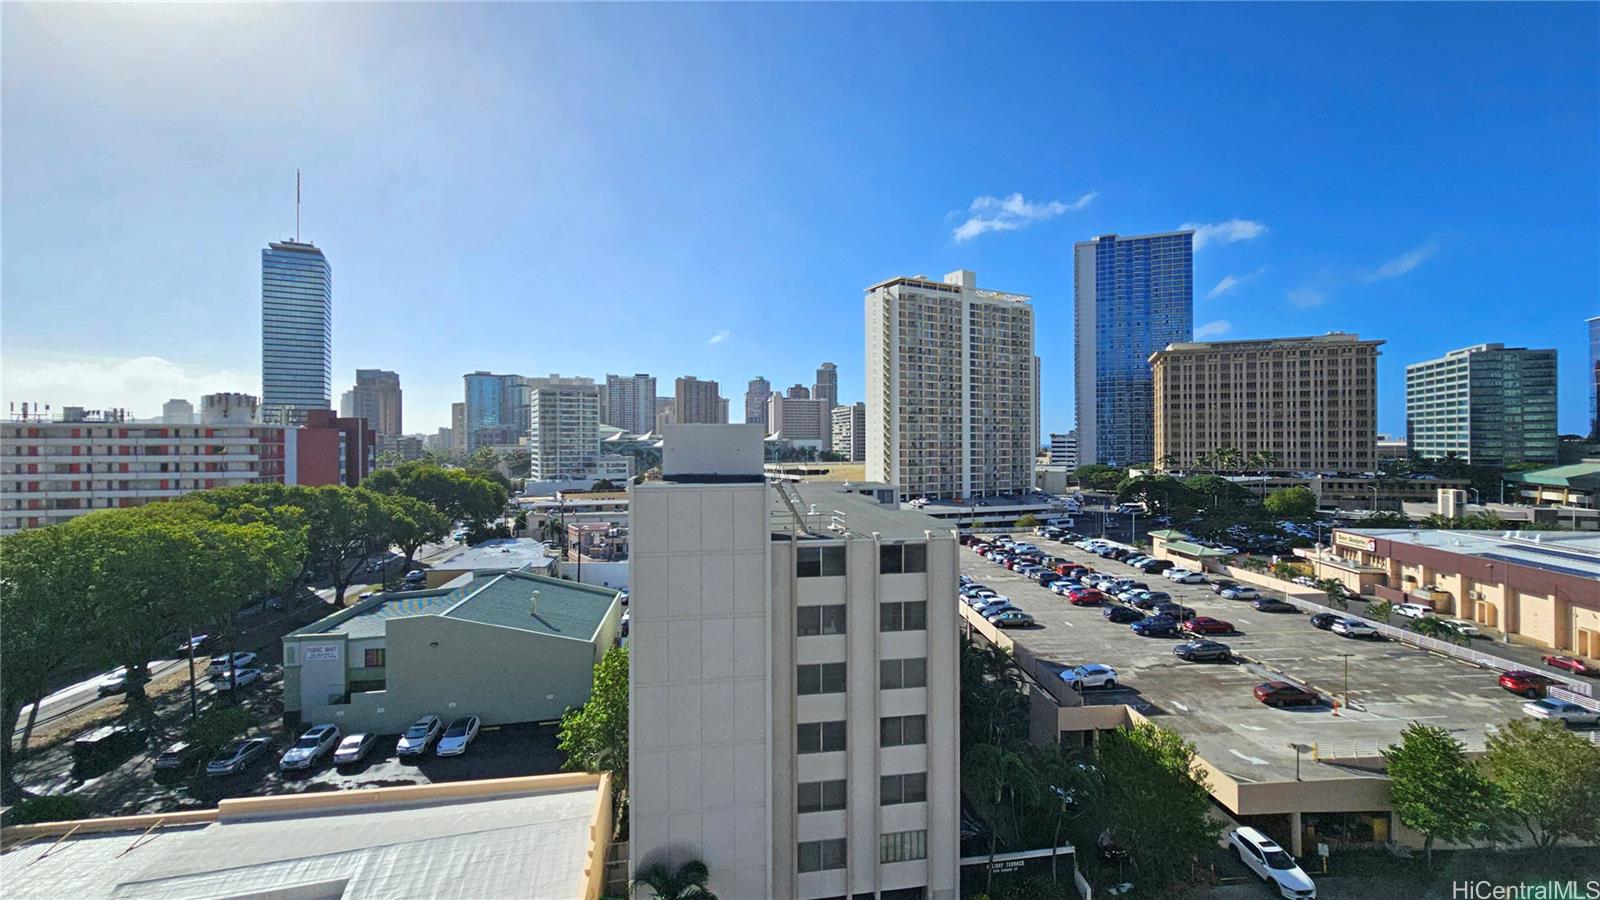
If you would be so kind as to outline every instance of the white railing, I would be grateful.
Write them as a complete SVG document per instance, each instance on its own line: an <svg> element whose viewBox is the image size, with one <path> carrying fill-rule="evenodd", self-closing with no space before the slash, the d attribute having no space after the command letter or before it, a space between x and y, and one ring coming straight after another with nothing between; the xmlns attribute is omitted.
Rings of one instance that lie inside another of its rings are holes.
<svg viewBox="0 0 1600 900"><path fill-rule="evenodd" d="M1552 699L1561 700L1572 703L1592 711L1600 711L1600 701L1591 696L1562 688L1552 687L1547 690L1547 696Z"/></svg>

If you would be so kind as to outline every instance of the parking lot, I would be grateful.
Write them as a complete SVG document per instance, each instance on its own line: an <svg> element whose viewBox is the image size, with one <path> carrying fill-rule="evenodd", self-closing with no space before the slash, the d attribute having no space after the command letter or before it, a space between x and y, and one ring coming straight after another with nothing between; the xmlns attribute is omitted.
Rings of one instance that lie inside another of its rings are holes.
<svg viewBox="0 0 1600 900"><path fill-rule="evenodd" d="M1359 778L1362 766L1316 764L1312 756L1374 759L1413 720L1447 728L1471 748L1481 748L1487 730L1520 715L1523 700L1499 688L1495 673L1389 641L1345 638L1310 626L1307 614L1257 612L1248 602L1222 599L1206 585L1178 585L1159 575L1143 576L1131 567L1055 541L1031 536L1028 540L1046 552L1115 575L1132 577L1205 615L1233 623L1236 633L1206 637L1226 643L1241 660L1234 663L1187 663L1173 656L1171 647L1187 638L1146 638L1105 620L1100 607L1076 607L1038 584L964 550L962 572L999 592L1036 619L1036 627L1007 631L1010 637L1037 657L1064 666L1097 663L1113 666L1119 675L1116 689L1086 691L1086 702L1124 703L1182 733L1211 764L1242 783L1296 779L1296 743L1303 746L1299 778ZM1301 684L1343 704L1347 673L1349 705L1336 711L1332 704L1292 709L1267 708L1252 697L1254 685L1281 678Z"/></svg>

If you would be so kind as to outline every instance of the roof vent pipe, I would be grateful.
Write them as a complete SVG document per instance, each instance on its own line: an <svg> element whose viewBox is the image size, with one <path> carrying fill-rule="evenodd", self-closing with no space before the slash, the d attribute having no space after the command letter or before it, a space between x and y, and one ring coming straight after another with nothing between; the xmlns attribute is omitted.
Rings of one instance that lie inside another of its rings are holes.
<svg viewBox="0 0 1600 900"><path fill-rule="evenodd" d="M530 615L536 617L538 616L539 610L539 604L540 592L537 590L533 590L531 597L531 606Z"/></svg>

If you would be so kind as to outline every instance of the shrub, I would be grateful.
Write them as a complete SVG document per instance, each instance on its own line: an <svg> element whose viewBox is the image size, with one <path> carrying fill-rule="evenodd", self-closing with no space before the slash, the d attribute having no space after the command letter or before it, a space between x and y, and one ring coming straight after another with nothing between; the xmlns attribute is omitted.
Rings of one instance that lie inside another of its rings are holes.
<svg viewBox="0 0 1600 900"><path fill-rule="evenodd" d="M89 817L90 811L87 803L80 796L46 795L21 801L11 808L8 815L9 824L17 825L80 819Z"/></svg>
<svg viewBox="0 0 1600 900"><path fill-rule="evenodd" d="M218 752L230 741L242 735L256 723L255 716L246 708L230 706L214 708L203 713L189 728L183 739L200 747L201 757L208 757Z"/></svg>

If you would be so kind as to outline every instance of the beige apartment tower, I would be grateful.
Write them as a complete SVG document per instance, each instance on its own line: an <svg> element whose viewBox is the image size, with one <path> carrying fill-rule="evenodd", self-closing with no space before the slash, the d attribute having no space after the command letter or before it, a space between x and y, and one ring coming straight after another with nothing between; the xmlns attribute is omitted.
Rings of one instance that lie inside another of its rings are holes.
<svg viewBox="0 0 1600 900"><path fill-rule="evenodd" d="M1154 462L1161 468L1193 469L1204 454L1229 446L1247 454L1271 454L1270 471L1291 472L1356 473L1373 471L1376 463L1376 365L1382 340L1361 340L1357 335L1335 332L1320 336L1240 341L1173 343L1150 355L1154 391Z"/></svg>
<svg viewBox="0 0 1600 900"><path fill-rule="evenodd" d="M765 483L761 425L666 427L661 479L630 487L632 522L630 720L630 877L652 864L704 860L719 897L800 900L843 896L957 898L959 893L959 674L956 599L959 548L951 531L932 518L900 509L892 492L875 485Z"/></svg>
<svg viewBox="0 0 1600 900"><path fill-rule="evenodd" d="M936 282L921 276L895 278L870 287L866 294L866 478L898 486L902 498L960 499L1025 492L1033 488L1038 429L1037 368L1034 352L1034 314L1028 296L977 288L975 273L961 269Z"/></svg>

